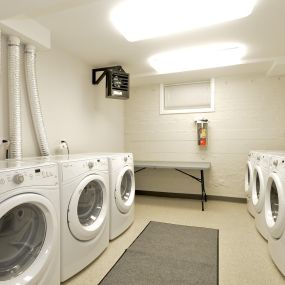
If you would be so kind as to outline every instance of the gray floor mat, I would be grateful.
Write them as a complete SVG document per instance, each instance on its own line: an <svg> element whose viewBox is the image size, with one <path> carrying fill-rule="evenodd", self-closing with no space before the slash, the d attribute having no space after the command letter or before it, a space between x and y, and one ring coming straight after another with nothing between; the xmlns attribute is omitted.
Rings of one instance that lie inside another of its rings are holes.
<svg viewBox="0 0 285 285"><path fill-rule="evenodd" d="M155 222L150 222L144 230L122 256L100 283L104 285L111 284L161 284L218 285L218 230L203 228L177 225Z"/></svg>

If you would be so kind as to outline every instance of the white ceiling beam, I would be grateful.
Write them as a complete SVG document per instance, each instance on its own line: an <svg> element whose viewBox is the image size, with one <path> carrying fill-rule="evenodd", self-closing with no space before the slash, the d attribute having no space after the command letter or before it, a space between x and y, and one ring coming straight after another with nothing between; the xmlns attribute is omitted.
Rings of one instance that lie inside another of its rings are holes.
<svg viewBox="0 0 285 285"><path fill-rule="evenodd" d="M51 49L51 35L49 30L34 20L23 16L2 20L0 22L0 28L2 31L2 33L19 37L21 41L26 44L31 44L37 47L38 49L42 50Z"/></svg>

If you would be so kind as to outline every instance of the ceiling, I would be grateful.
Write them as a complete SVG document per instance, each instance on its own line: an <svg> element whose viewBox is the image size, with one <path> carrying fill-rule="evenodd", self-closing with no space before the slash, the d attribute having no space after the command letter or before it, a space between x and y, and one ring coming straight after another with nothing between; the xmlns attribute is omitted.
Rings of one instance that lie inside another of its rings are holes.
<svg viewBox="0 0 285 285"><path fill-rule="evenodd" d="M80 5L85 4L93 0L48 0L50 1L44 0L0 0L0 20L6 19L12 17L22 15L35 15L51 13L53 12L71 8Z"/></svg>
<svg viewBox="0 0 285 285"><path fill-rule="evenodd" d="M131 74L133 85L149 82L165 82L194 79L201 79L206 77L250 73L267 73L271 66L273 59L285 57L285 0L259 0L253 12L249 17L210 27L159 38L136 42L129 42L111 25L110 14L112 8L122 0L54 0L48 1L40 0L20 1L12 0L6 1L0 0L1 7L0 18L14 16L18 14L25 14L34 18L51 31L53 45L61 48L80 58L94 67L98 67L121 64L125 70ZM178 48L198 46L210 43L219 43L222 42L237 42L245 44L247 48L247 54L244 58L243 64L236 66L164 75L157 75L147 62L148 57L157 53Z"/></svg>

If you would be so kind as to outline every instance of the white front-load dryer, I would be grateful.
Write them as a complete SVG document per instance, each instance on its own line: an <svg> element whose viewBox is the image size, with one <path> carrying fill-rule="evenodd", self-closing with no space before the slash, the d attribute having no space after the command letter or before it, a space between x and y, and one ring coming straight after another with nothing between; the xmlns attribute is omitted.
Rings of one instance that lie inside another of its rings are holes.
<svg viewBox="0 0 285 285"><path fill-rule="evenodd" d="M56 285L60 284L60 222L59 218L60 214L59 195L58 174L57 165L54 163L40 163L16 161L8 161L0 161L0 285Z"/></svg>
<svg viewBox="0 0 285 285"><path fill-rule="evenodd" d="M51 158L58 163L60 179L61 199L61 281L65 281L83 269L94 260L108 247L109 241L109 180L108 161L106 157L95 157L89 158L85 156L74 155L67 158L64 156L55 156Z"/></svg>
<svg viewBox="0 0 285 285"><path fill-rule="evenodd" d="M114 239L120 235L130 227L134 220L135 216L134 212L135 208L134 199L135 201L135 189L134 166L133 155L130 153L120 153L120 154L109 155L110 182L110 191L111 195L110 204L110 240Z"/></svg>
<svg viewBox="0 0 285 285"><path fill-rule="evenodd" d="M270 166L270 172L266 188L265 195L265 216L267 228L269 232L268 245L270 254L274 262L283 275L285 275L285 155L276 155L271 157Z"/></svg>
<svg viewBox="0 0 285 285"><path fill-rule="evenodd" d="M259 153L258 151L250 151L248 155L248 159L246 168L245 177L245 193L247 201L247 207L248 211L253 218L255 214L255 212L254 207L252 201L252 193L253 177L253 173L256 160L256 158Z"/></svg>
<svg viewBox="0 0 285 285"><path fill-rule="evenodd" d="M256 228L261 235L267 240L269 235L269 233L266 225L264 208L265 194L265 189L269 173L269 165L271 156L269 153L257 154L255 165L253 172L252 198L252 203L254 208L255 224Z"/></svg>
<svg viewBox="0 0 285 285"><path fill-rule="evenodd" d="M114 239L123 233L131 226L134 221L135 217L135 187L134 164L133 153L112 153L90 153L84 155L91 156L89 155L102 156L108 156L109 168L110 177L109 175L110 195L110 240Z"/></svg>

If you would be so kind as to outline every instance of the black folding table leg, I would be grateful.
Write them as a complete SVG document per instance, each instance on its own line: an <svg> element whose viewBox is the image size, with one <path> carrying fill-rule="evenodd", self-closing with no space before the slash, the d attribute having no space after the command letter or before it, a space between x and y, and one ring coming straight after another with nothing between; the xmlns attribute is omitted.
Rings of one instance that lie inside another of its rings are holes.
<svg viewBox="0 0 285 285"><path fill-rule="evenodd" d="M201 185L201 197L202 207L202 211L204 211L204 202L207 202L207 197L205 189L204 180L204 175L203 170L200 170L201 176L201 178L196 177L190 174L179 169L175 168L175 170L192 178L199 182ZM138 171L140 171L139 169Z"/></svg>
<svg viewBox="0 0 285 285"><path fill-rule="evenodd" d="M206 203L207 199L205 191L204 180L204 175L203 170L199 171L201 172L201 197L202 207L202 211L204 211L204 200Z"/></svg>

